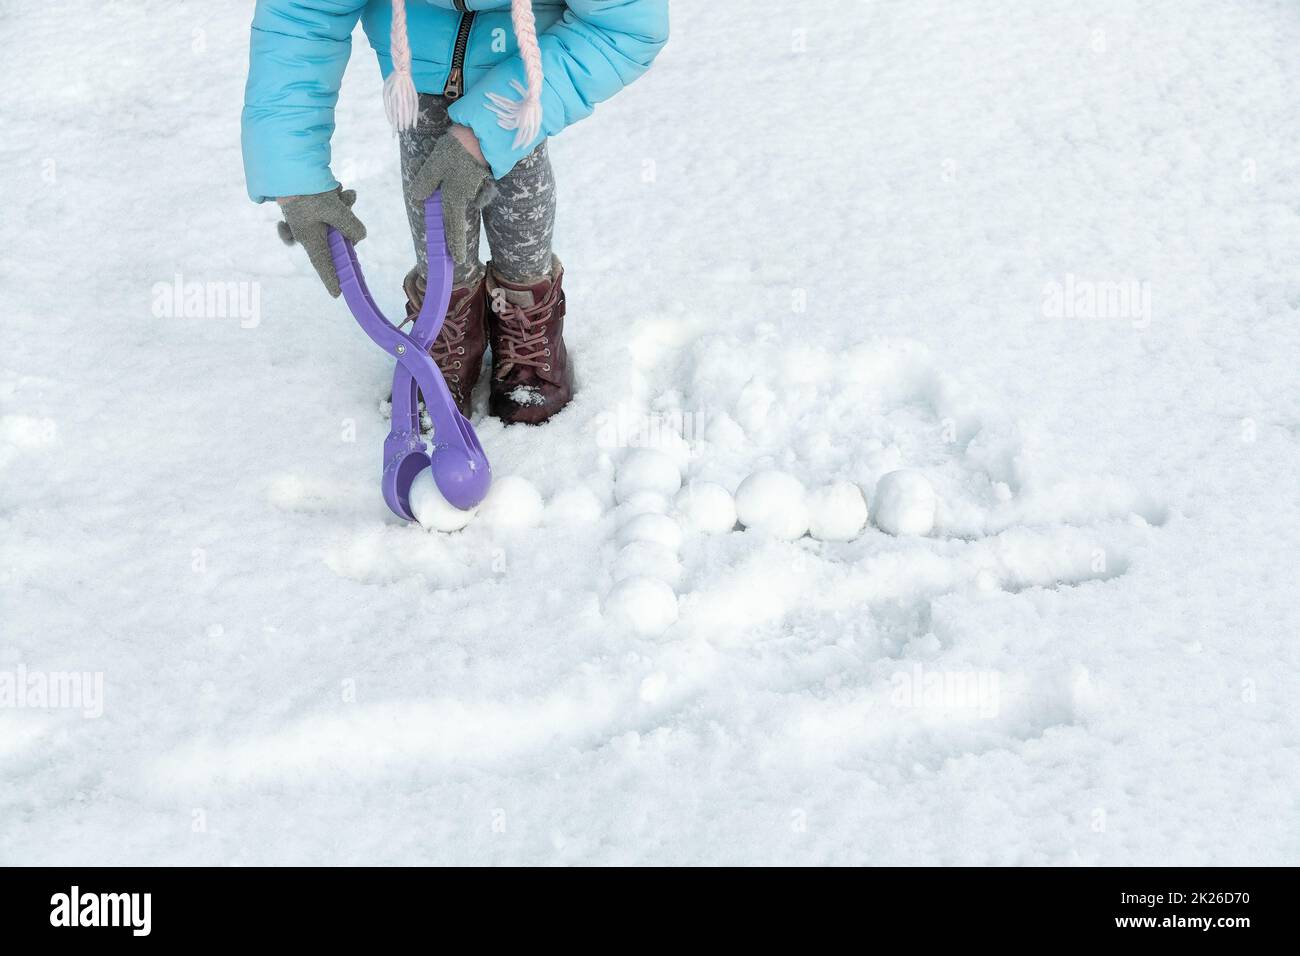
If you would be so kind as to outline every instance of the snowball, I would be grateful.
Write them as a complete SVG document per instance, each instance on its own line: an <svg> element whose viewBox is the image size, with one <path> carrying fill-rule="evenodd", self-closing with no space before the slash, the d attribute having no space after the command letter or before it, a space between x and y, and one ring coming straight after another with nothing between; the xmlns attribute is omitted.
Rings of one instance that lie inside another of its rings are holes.
<svg viewBox="0 0 1300 956"><path fill-rule="evenodd" d="M785 540L796 540L808 531L809 523L805 489L802 483L792 476L776 470L764 470L749 475L741 484L736 493L735 505L739 521L747 528L753 528Z"/></svg>
<svg viewBox="0 0 1300 956"><path fill-rule="evenodd" d="M682 539L682 530L675 520L665 515L653 513L643 513L634 517L623 525L618 532L618 541L623 544L640 541L656 544L671 550L675 550L680 547Z"/></svg>
<svg viewBox="0 0 1300 956"><path fill-rule="evenodd" d="M614 621L629 627L640 636L651 636L661 634L677 620L678 612L677 598L672 588L662 581L650 577L634 576L621 581L613 588L606 598L605 613Z"/></svg>
<svg viewBox="0 0 1300 956"><path fill-rule="evenodd" d="M431 469L426 467L417 474L408 492L408 501L412 513L421 526L427 531L451 532L462 530L474 517L478 509L462 510L447 502L438 488Z"/></svg>
<svg viewBox="0 0 1300 956"><path fill-rule="evenodd" d="M638 493L653 493L670 498L677 493L681 485L681 473L672 457L659 450L648 448L638 448L630 451L619 465L617 474L615 492L618 500L623 503Z"/></svg>
<svg viewBox="0 0 1300 956"><path fill-rule="evenodd" d="M877 526L882 530L894 535L926 535L932 530L936 516L937 498L934 490L927 478L918 472L910 470L897 470L884 475L877 484L875 495L875 517Z"/></svg>
<svg viewBox="0 0 1300 956"><path fill-rule="evenodd" d="M680 581L683 569L675 551L651 542L635 541L624 547L615 558L612 568L612 576L615 581L622 581L629 578L646 577L657 579L671 585L675 585Z"/></svg>
<svg viewBox="0 0 1300 956"><path fill-rule="evenodd" d="M553 524L564 525L589 524L599 520L604 510L599 497L587 486L577 486L557 493L548 504L547 511L548 521Z"/></svg>
<svg viewBox="0 0 1300 956"><path fill-rule="evenodd" d="M678 494L674 503L676 510L687 526L702 533L719 534L731 531L737 522L736 506L731 494L722 485L712 482L700 481L691 483Z"/></svg>
<svg viewBox="0 0 1300 956"><path fill-rule="evenodd" d="M494 480L486 497L478 509L482 519L492 526L506 528L518 528L534 526L540 522L544 509L543 499L535 487L526 479L516 476L507 476Z"/></svg>
<svg viewBox="0 0 1300 956"><path fill-rule="evenodd" d="M817 489L810 493L807 500L810 519L810 530L813 537L825 541L852 541L862 532L868 517L867 503L860 489L856 484L846 481L837 481Z"/></svg>

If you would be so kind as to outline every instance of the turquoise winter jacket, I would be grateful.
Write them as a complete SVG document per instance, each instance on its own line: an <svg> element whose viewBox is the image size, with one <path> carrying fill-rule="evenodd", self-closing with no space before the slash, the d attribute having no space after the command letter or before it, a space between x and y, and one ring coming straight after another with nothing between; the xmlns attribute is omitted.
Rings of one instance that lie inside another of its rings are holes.
<svg viewBox="0 0 1300 956"><path fill-rule="evenodd" d="M257 0L251 30L250 63L242 120L243 157L249 195L257 203L280 196L319 193L339 185L330 172L330 142L334 127L334 108L351 48L351 35L359 18L385 78L392 70L389 45L391 0ZM536 144L514 149L515 131L503 129L488 108L488 91L517 99L511 80L525 81L510 20L508 0L408 0L406 7L414 83L420 92L459 95L449 112L454 122L473 128L496 178L503 176ZM645 72L668 38L668 0L533 0L545 75L542 132L549 137L591 114L596 104L609 98Z"/></svg>

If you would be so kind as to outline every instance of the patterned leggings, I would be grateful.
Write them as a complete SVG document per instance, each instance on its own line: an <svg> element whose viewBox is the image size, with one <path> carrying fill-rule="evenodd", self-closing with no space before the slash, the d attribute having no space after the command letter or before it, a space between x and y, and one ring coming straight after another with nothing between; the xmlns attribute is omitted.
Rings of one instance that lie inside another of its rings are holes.
<svg viewBox="0 0 1300 956"><path fill-rule="evenodd" d="M495 182L495 195L481 213L482 224L486 227L494 272L513 284L534 284L552 274L552 244L556 209L554 177L544 140L532 153L520 160L508 174ZM417 126L400 134L401 168L408 217L417 256L417 272L427 278L427 255L425 245L424 202L410 195L410 183L439 138L453 125L447 113L449 102L442 96L420 93ZM479 257L480 215L470 214L467 262L456 264L454 278L457 288L477 284L485 273Z"/></svg>

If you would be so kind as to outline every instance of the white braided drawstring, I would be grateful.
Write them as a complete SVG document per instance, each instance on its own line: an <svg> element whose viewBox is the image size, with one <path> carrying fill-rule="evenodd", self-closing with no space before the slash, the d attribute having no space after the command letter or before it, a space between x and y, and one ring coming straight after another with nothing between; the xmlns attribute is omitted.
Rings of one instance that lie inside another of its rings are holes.
<svg viewBox="0 0 1300 956"><path fill-rule="evenodd" d="M489 109L498 116L498 124L504 129L517 131L513 144L513 149L519 149L532 143L541 130L543 73L541 53L538 42L531 0L512 0L511 9L512 23L528 83L526 88L517 81L512 81L512 86L521 97L518 101L492 92L488 92Z"/></svg>
<svg viewBox="0 0 1300 956"><path fill-rule="evenodd" d="M384 85L383 95L386 115L395 132L414 128L418 115L418 97L411 71L411 53L406 25L405 0L392 0L392 24L390 34L391 55L393 68Z"/></svg>

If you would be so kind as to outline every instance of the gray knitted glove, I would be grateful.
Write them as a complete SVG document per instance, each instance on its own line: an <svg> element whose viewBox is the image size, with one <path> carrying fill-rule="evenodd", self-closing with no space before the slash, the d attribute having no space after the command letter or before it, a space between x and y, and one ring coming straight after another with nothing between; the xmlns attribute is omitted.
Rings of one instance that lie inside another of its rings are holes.
<svg viewBox="0 0 1300 956"><path fill-rule="evenodd" d="M276 225L280 236L287 245L301 244L330 295L337 298L341 293L339 281L328 245L327 226L332 226L355 244L366 237L366 229L350 209L356 200L356 192L339 187L334 190L317 194L295 197L279 203L285 219Z"/></svg>
<svg viewBox="0 0 1300 956"><path fill-rule="evenodd" d="M411 181L410 192L415 199L424 200L441 188L444 226L448 247L455 262L463 265L467 256L467 238L471 208L479 210L490 201L493 185L489 169L478 161L451 135L444 135L437 142L433 150Z"/></svg>

